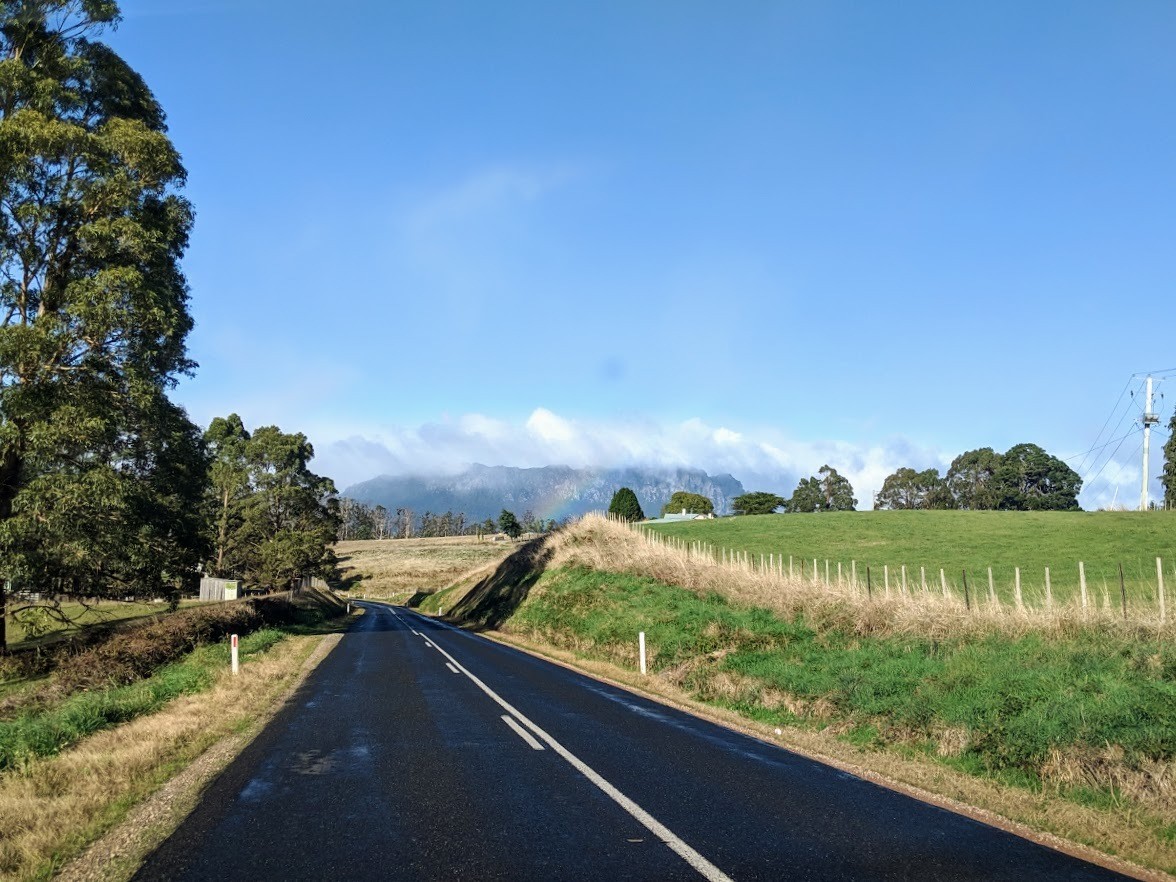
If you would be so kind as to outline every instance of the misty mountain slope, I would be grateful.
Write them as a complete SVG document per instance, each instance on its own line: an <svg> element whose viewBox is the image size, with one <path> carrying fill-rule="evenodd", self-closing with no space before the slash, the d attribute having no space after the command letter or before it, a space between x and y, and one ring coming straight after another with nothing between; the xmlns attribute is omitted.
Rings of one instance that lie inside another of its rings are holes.
<svg viewBox="0 0 1176 882"><path fill-rule="evenodd" d="M457 475L438 477L408 476L381 476L348 487L342 495L372 505L380 504L391 511L400 508L412 509L418 515L424 512L464 512L469 520L496 518L504 507L520 515L528 510L545 519L559 519L607 508L616 490L625 485L635 492L647 516L657 516L674 491L683 490L703 495L714 501L716 513L730 513L732 499L745 491L741 483L728 474L712 476L701 470L636 468L610 469L575 469L565 466L526 468L475 465Z"/></svg>

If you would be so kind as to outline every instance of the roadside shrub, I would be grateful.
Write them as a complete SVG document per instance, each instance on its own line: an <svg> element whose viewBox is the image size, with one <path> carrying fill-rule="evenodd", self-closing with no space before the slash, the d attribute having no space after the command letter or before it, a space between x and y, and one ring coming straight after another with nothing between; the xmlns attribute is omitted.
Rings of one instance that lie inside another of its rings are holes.
<svg viewBox="0 0 1176 882"><path fill-rule="evenodd" d="M156 670L186 654L199 645L218 641L233 633L244 635L264 627L291 624L298 616L297 608L283 598L271 597L183 610L158 619L122 629L108 639L64 660L58 668L58 682L67 691L129 684L149 676Z"/></svg>

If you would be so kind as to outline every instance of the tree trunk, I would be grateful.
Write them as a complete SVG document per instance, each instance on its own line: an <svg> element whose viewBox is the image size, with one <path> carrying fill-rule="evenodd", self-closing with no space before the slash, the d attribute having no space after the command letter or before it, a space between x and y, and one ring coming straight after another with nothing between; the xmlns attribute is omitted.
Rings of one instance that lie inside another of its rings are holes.
<svg viewBox="0 0 1176 882"><path fill-rule="evenodd" d="M19 477L22 467L22 458L16 449L8 447L0 455L0 522L11 517L13 505L19 484ZM0 572L0 654L7 654L7 608L8 596L6 576Z"/></svg>
<svg viewBox="0 0 1176 882"><path fill-rule="evenodd" d="M227 537L228 523L229 491L226 487L223 496L222 510L218 533L216 573L216 577L223 577L223 561Z"/></svg>

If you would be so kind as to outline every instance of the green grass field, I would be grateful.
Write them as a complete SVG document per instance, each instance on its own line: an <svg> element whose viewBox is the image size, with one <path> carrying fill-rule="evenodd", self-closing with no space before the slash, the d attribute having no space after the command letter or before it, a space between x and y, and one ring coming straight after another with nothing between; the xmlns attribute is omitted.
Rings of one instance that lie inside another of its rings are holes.
<svg viewBox="0 0 1176 882"><path fill-rule="evenodd" d="M62 611L73 620L71 625L46 618L47 630L41 640L51 640L66 632L71 632L87 627L166 613L170 609L166 603L105 601L95 606L85 607L75 602L62 603ZM10 616L7 625L8 646L13 649L21 648L27 638L19 616ZM199 604L196 600L181 601L181 608Z"/></svg>
<svg viewBox="0 0 1176 882"><path fill-rule="evenodd" d="M885 511L792 515L749 516L655 526L650 528L688 542L698 541L751 554L757 562L760 554L793 557L796 569L806 559L805 574L810 574L814 557L822 576L827 558L835 575L838 560L847 575L851 560L857 562L858 579L865 581L865 566L870 565L875 586L882 585L883 565L889 566L892 587L896 586L902 564L907 566L908 581L918 587L919 567L925 567L928 581L937 584L941 567L952 585L959 587L962 570L967 568L969 584L984 591L987 587L987 569L991 566L997 593L1005 601L1013 601L1014 567L1020 567L1025 602L1039 606L1044 596L1044 569L1049 566L1054 599L1064 601L1079 593L1078 561L1084 562L1092 602L1103 603L1104 589L1115 607L1119 601L1118 565L1122 564L1129 601L1157 602L1156 556L1164 560L1166 593L1170 608L1176 591L1176 512L1023 512Z"/></svg>

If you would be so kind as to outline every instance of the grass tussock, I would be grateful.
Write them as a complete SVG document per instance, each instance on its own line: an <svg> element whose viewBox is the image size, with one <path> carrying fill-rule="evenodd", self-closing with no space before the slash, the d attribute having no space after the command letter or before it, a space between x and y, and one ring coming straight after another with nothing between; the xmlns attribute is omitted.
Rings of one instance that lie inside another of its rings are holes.
<svg viewBox="0 0 1176 882"><path fill-rule="evenodd" d="M71 749L48 758L31 761L0 775L0 875L7 879L45 879L96 836L119 821L132 806L217 739L251 725L291 683L304 659L320 638L306 636L289 638L262 655L250 654L240 676L233 678L222 663L205 691L180 697L161 711L89 737Z"/></svg>

